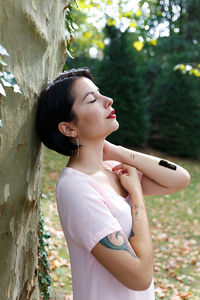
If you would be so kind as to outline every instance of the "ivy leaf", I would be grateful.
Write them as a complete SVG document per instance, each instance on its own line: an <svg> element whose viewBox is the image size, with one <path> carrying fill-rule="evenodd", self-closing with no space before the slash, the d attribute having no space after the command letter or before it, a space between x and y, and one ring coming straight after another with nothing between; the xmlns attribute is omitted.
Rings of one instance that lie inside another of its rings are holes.
<svg viewBox="0 0 200 300"><path fill-rule="evenodd" d="M9 86L15 86L13 85L17 84L16 80L13 74L9 72L3 72L3 76L5 81L11 85Z"/></svg>
<svg viewBox="0 0 200 300"><path fill-rule="evenodd" d="M0 44L0 54L4 56L7 55L5 56L9 56L9 55L6 49Z"/></svg>
<svg viewBox="0 0 200 300"><path fill-rule="evenodd" d="M70 49L66 49L67 53L68 54L70 58L74 59L74 58L71 54L69 50ZM67 48L69 48L68 45L67 43Z"/></svg>
<svg viewBox="0 0 200 300"><path fill-rule="evenodd" d="M4 66L7 66L7 63L1 59L3 58L1 56L0 58L0 64Z"/></svg>
<svg viewBox="0 0 200 300"><path fill-rule="evenodd" d="M0 78L2 82L5 87L12 87L15 93L19 93L22 94L22 91L18 85L15 78L13 74L9 72L0 72ZM5 97L7 95L5 95L2 93Z"/></svg>
<svg viewBox="0 0 200 300"><path fill-rule="evenodd" d="M21 89L18 85L19 84L15 84L13 87L15 93L19 93L22 94L22 90Z"/></svg>
<svg viewBox="0 0 200 300"><path fill-rule="evenodd" d="M6 87L10 87L13 85L11 84L6 80L4 79L6 78L1 78L1 80L4 86Z"/></svg>
<svg viewBox="0 0 200 300"><path fill-rule="evenodd" d="M0 94L3 94L1 95L6 96L6 94L2 84L0 82Z"/></svg>

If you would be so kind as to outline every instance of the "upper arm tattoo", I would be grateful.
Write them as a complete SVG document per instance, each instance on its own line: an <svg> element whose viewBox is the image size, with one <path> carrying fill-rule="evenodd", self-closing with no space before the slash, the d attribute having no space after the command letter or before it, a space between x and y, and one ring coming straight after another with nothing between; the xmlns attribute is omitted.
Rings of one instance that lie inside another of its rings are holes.
<svg viewBox="0 0 200 300"><path fill-rule="evenodd" d="M137 257L130 245L127 238L126 238L125 234L121 231L119 231L112 233L105 237L101 240L100 239L100 244L108 248L115 250L123 250L129 252L131 256L135 257L133 258L137 258Z"/></svg>

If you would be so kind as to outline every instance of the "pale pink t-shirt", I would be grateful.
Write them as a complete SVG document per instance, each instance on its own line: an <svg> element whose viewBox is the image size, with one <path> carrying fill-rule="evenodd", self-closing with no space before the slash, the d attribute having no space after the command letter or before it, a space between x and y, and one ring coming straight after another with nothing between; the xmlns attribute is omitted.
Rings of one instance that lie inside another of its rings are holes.
<svg viewBox="0 0 200 300"><path fill-rule="evenodd" d="M56 194L58 210L61 224L67 243L69 250L72 274L73 296L73 300L155 300L153 281L148 289L144 291L134 291L129 289L123 285L95 259L95 257L90 253L94 246L104 237L116 231L123 230L127 237L129 238L132 226L132 219L130 201L129 197L124 198L108 188L102 185L92 177L69 167L63 169L57 185ZM111 162L110 166L114 166L117 162ZM110 164L106 162L107 167Z"/></svg>

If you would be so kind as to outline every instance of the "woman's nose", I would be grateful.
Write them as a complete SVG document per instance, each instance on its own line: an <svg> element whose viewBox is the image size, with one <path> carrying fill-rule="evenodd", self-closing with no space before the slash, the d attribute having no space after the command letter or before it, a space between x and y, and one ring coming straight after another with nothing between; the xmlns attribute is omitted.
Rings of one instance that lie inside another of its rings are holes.
<svg viewBox="0 0 200 300"><path fill-rule="evenodd" d="M104 105L106 108L112 105L113 103L113 99L109 97L103 96L105 97L104 104Z"/></svg>

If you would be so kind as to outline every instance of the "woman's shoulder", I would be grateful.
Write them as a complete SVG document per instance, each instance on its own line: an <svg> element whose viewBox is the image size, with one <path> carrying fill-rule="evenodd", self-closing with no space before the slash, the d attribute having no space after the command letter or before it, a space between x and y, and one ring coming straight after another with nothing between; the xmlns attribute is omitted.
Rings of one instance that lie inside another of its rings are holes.
<svg viewBox="0 0 200 300"><path fill-rule="evenodd" d="M86 174L76 169L69 167L64 167L60 175L59 179L57 183L57 187L64 184L65 186L70 187L74 187L74 184L76 187L83 184L85 185L90 183L92 178Z"/></svg>
<svg viewBox="0 0 200 300"><path fill-rule="evenodd" d="M91 176L76 169L69 167L65 167L62 171L59 179L56 186L56 192L61 191L61 190L74 195L82 193L82 194L89 193L93 194L98 193L102 193L102 187L100 183L94 178Z"/></svg>
<svg viewBox="0 0 200 300"><path fill-rule="evenodd" d="M70 204L76 205L77 203L83 205L83 203L93 203L93 205L98 202L104 202L105 198L105 194L101 185L95 179L90 176L75 169L66 167L68 168L64 168L58 181L56 187L56 196L57 202L65 202L65 205Z"/></svg>

